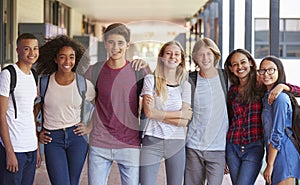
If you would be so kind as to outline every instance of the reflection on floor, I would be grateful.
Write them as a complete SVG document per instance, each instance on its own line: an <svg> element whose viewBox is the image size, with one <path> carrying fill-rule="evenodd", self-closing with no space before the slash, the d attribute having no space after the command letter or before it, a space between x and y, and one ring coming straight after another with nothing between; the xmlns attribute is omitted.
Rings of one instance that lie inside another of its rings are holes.
<svg viewBox="0 0 300 185"><path fill-rule="evenodd" d="M37 169L36 174L34 185L51 185L51 184L48 177L47 171L45 165L45 161L43 160L41 168ZM108 185L121 185L120 177L117 165L114 163L112 167L108 182ZM163 162L160 168L157 179L157 185L166 185L165 174L165 168ZM80 185L88 185L87 174L87 165L85 164L84 168L81 175ZM231 185L230 179L229 175L225 175L223 181L222 185ZM262 176L260 175L257 180L255 184L256 185L263 185L266 183L265 182Z"/></svg>

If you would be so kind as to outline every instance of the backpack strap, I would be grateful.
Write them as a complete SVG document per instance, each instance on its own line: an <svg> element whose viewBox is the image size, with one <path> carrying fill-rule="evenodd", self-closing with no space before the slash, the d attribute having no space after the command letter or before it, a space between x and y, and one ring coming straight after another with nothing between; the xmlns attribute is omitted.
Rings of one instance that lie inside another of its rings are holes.
<svg viewBox="0 0 300 185"><path fill-rule="evenodd" d="M78 90L80 95L82 99L81 110L80 119L81 117L81 122L84 122L84 118L85 108L85 102L86 96L87 86L85 78L83 76L76 73L76 81Z"/></svg>
<svg viewBox="0 0 300 185"><path fill-rule="evenodd" d="M139 109L139 97L142 91L144 78L144 72L143 74L144 70L142 69L138 71L135 71L136 79L137 90L136 94L137 92L137 98L138 96L137 100L137 104Z"/></svg>
<svg viewBox="0 0 300 185"><path fill-rule="evenodd" d="M217 69L218 71L219 76L221 83L224 93L226 99L227 96L228 88L228 77L224 69L219 69L219 68Z"/></svg>
<svg viewBox="0 0 300 185"><path fill-rule="evenodd" d="M94 85L97 92L97 85L99 74L101 69L105 63L105 61L100 61L98 62L93 65L92 76L92 77L91 81Z"/></svg>
<svg viewBox="0 0 300 185"><path fill-rule="evenodd" d="M38 84L38 75L36 71L32 68L31 67L31 71L34 77L36 83L36 87Z"/></svg>
<svg viewBox="0 0 300 185"><path fill-rule="evenodd" d="M43 75L45 76L41 76L40 79L40 91L41 103L40 101L41 107L41 123L45 122L44 121L44 117L43 113L44 115L43 107L45 95L48 87L50 76L51 75Z"/></svg>
<svg viewBox="0 0 300 185"><path fill-rule="evenodd" d="M194 107L194 98L195 90L197 82L198 71L194 71L189 73L189 78L188 80L191 85L191 106Z"/></svg>
<svg viewBox="0 0 300 185"><path fill-rule="evenodd" d="M17 117L17 109L16 102L14 94L14 90L16 86L16 71L14 67L12 66L14 65L10 65L2 69L4 70L5 70L5 69L9 71L10 75L10 92L12 99L13 105L15 112L15 120Z"/></svg>

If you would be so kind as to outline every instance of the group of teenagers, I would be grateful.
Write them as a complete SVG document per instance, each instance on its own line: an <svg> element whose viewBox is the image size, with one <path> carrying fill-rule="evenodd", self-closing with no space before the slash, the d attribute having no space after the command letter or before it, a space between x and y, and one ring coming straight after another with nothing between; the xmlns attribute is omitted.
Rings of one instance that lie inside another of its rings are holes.
<svg viewBox="0 0 300 185"><path fill-rule="evenodd" d="M88 179L90 185L106 185L113 162L117 163L120 173L122 185L155 185L160 165L164 159L167 185L221 185L224 174L229 173L233 185L253 185L262 167L263 159L267 164L263 174L267 184L292 185L295 178L300 179L300 155L283 129L292 125L292 108L288 95L282 91L287 91L300 96L300 88L287 83L283 65L280 59L273 56L263 58L258 68L252 55L244 49L237 49L231 52L225 61L224 69L218 69L221 54L216 44L210 38L199 38L193 47L192 59L198 70L188 73L186 69L185 53L180 43L173 41L163 44L159 52L154 73L144 60L126 60L126 54L130 41L130 30L122 23L113 23L104 30L104 41L108 56L98 69L95 65L90 65L84 75L87 89L85 99L94 103L94 112L89 124L82 123L80 118L82 100L77 84L76 71L90 61L86 50L81 44L66 36L59 36L50 39L40 47L35 36L29 33L21 34L17 40L18 61L13 66L16 71L17 83L14 92L17 110L16 115L10 92L10 73L4 69L0 74L0 185L32 185L34 181L35 171L41 164L39 142L43 144L47 171L52 185L78 185L85 160L88 158ZM36 100L40 98L40 81L36 84L32 70L33 66L39 76L49 75L46 93L43 98L43 103ZM37 132L36 115L41 108L43 112L42 130ZM142 71L144 77L141 82L137 77L137 71ZM145 119L139 119L140 115L144 115ZM144 124L141 131L140 122ZM84 136L89 135L88 142ZM95 80L95 67L97 76Z"/></svg>

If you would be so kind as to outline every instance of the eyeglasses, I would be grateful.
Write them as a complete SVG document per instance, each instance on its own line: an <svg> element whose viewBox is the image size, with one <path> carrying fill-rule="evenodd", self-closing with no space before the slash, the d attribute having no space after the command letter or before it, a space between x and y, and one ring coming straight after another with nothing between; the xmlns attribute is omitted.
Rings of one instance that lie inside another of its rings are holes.
<svg viewBox="0 0 300 185"><path fill-rule="evenodd" d="M260 75L264 75L267 71L267 74L271 75L274 74L277 69L273 68L268 68L270 69L259 69L258 72Z"/></svg>

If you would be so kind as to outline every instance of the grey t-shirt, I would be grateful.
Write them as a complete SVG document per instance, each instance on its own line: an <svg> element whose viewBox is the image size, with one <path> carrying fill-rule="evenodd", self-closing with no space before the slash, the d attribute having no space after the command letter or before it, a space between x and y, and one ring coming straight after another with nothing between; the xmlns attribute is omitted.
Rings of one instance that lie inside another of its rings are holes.
<svg viewBox="0 0 300 185"><path fill-rule="evenodd" d="M228 118L226 104L226 100L219 76L216 76L212 78L205 78L201 77L198 72L197 82L194 97L193 118L191 124L190 124L187 136L187 147L203 151L205 150L224 151L226 142L226 135L228 128Z"/></svg>

